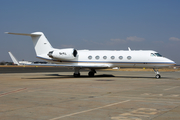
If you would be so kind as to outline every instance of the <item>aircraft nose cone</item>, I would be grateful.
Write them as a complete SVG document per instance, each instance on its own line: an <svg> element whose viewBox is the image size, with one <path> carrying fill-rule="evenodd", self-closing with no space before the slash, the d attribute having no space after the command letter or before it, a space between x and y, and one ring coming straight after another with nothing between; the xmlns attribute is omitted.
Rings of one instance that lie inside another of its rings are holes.
<svg viewBox="0 0 180 120"><path fill-rule="evenodd" d="M176 65L176 63L174 61L170 60L169 59L169 63L172 65Z"/></svg>
<svg viewBox="0 0 180 120"><path fill-rule="evenodd" d="M164 59L165 61L163 62L167 63L168 66L173 66L177 64L174 62L174 61L164 57Z"/></svg>
<svg viewBox="0 0 180 120"><path fill-rule="evenodd" d="M175 66L177 64L173 61L172 61Z"/></svg>

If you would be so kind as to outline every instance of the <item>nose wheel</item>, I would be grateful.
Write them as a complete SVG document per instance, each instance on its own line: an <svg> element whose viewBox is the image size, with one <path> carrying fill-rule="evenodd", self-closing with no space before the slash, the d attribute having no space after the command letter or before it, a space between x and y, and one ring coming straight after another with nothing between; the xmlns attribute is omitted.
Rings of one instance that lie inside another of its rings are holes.
<svg viewBox="0 0 180 120"><path fill-rule="evenodd" d="M162 75L158 74L154 77L157 79L161 78L161 76Z"/></svg>
<svg viewBox="0 0 180 120"><path fill-rule="evenodd" d="M157 79L161 78L161 76L157 68L157 70L155 69L153 69L156 75L155 78Z"/></svg>

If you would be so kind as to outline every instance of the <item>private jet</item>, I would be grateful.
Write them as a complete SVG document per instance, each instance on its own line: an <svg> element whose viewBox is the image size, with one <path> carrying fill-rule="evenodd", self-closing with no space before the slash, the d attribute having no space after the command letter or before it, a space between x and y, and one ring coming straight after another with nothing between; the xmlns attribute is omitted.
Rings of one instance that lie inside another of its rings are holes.
<svg viewBox="0 0 180 120"><path fill-rule="evenodd" d="M128 50L78 50L74 48L70 48L62 49L53 48L50 43L42 32L35 32L30 34L22 33L15 33L5 32L8 34L19 35L30 36L32 39L37 57L48 62L53 63L57 66L67 67L71 67L74 68L74 72L73 76L75 77L79 77L80 75L80 69L86 68L90 69L89 70L88 76L93 77L96 72L97 69L119 68L152 68L155 72L155 78L161 78L161 76L158 70L160 68L166 67L173 66L177 63L163 56L157 52L152 50L131 50L129 47Z"/></svg>

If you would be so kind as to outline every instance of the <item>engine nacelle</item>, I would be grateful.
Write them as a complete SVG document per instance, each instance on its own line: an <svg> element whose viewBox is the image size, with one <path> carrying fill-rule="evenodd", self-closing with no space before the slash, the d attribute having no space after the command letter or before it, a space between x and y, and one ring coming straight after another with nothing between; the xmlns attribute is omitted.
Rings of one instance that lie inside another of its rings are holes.
<svg viewBox="0 0 180 120"><path fill-rule="evenodd" d="M66 49L62 49L51 51L48 53L48 56L54 59L63 60L72 60L76 58L77 56L77 50L76 50L73 48L68 48Z"/></svg>

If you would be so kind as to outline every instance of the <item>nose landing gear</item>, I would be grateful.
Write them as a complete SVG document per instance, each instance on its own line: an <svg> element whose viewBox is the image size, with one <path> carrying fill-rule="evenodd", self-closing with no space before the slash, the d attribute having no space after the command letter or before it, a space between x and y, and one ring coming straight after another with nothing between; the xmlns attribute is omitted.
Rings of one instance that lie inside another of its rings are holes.
<svg viewBox="0 0 180 120"><path fill-rule="evenodd" d="M154 71L156 75L155 78L157 79L161 78L161 76L158 70L157 68L157 70L153 68Z"/></svg>

